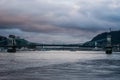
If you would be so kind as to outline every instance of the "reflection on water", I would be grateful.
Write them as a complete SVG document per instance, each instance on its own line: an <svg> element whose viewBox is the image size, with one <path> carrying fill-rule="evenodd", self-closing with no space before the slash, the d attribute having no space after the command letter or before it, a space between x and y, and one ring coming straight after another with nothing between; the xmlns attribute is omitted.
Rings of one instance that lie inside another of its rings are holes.
<svg viewBox="0 0 120 80"><path fill-rule="evenodd" d="M0 80L91 80L119 80L120 76L120 54L118 53L114 53L111 55L107 55L103 52L89 51L79 51L75 52L65 51L42 51L38 52L37 51L33 52L27 52L9 53L0 53Z"/></svg>

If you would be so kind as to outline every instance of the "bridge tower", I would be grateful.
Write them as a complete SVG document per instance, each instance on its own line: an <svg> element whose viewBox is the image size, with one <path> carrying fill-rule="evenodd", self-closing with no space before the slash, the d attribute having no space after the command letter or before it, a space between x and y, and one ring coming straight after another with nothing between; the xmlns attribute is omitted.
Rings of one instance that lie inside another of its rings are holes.
<svg viewBox="0 0 120 80"><path fill-rule="evenodd" d="M15 36L13 35L9 35L9 36L8 40L9 39L8 43L8 47L7 52L16 52L16 43Z"/></svg>
<svg viewBox="0 0 120 80"><path fill-rule="evenodd" d="M110 27L110 31L107 35L107 39L106 50L106 54L112 54L112 49L111 36L111 29Z"/></svg>
<svg viewBox="0 0 120 80"><path fill-rule="evenodd" d="M98 50L97 44L98 45L97 41L95 41L95 48L93 49Z"/></svg>

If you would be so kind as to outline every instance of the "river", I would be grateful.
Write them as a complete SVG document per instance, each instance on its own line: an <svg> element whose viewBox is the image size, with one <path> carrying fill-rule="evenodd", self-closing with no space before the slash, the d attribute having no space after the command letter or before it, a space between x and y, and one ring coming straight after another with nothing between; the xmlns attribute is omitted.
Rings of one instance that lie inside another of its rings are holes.
<svg viewBox="0 0 120 80"><path fill-rule="evenodd" d="M69 52L71 51L28 51L24 52L20 51L22 52L12 53L5 53L1 52L0 55L0 80L120 80L120 53L118 52L111 54L113 55L108 55L101 51L75 51Z"/></svg>

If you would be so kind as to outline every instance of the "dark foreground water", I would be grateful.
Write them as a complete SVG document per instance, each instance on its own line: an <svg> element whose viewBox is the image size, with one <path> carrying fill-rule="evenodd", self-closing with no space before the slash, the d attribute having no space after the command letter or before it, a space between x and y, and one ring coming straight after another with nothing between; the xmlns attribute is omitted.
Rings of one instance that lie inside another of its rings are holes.
<svg viewBox="0 0 120 80"><path fill-rule="evenodd" d="M83 51L72 52L66 51L39 51L41 52L36 51L34 52L18 52L14 54L15 53L0 53L0 80L120 80L120 53L114 53L111 55L107 55L103 52Z"/></svg>

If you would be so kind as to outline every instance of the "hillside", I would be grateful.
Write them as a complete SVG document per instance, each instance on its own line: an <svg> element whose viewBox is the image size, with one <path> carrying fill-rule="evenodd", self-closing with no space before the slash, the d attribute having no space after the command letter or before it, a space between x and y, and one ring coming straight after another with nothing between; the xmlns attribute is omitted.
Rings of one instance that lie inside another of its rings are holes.
<svg viewBox="0 0 120 80"><path fill-rule="evenodd" d="M0 46L7 45L7 38L3 36L0 36Z"/></svg>
<svg viewBox="0 0 120 80"><path fill-rule="evenodd" d="M26 46L29 42L27 40L19 38L14 39L16 40L16 45L19 46ZM0 46L4 46L8 45L9 39L7 37L1 36L0 37Z"/></svg>
<svg viewBox="0 0 120 80"><path fill-rule="evenodd" d="M100 34L99 34L92 39L92 40L85 43L82 45L90 46L94 46L95 44L95 42L97 42L99 46L105 46L107 41L107 34L109 33L105 32ZM113 31L111 32L112 40L112 45L116 45L120 44L120 30L118 31Z"/></svg>

